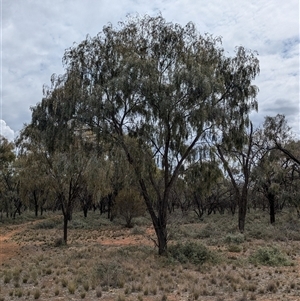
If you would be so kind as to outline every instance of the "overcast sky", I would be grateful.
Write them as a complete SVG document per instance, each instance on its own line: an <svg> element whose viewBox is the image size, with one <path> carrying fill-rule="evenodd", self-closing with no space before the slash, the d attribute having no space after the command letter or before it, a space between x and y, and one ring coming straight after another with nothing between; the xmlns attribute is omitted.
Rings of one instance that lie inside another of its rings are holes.
<svg viewBox="0 0 300 301"><path fill-rule="evenodd" d="M125 20L127 14L146 14L154 16L160 13L168 21L184 25L190 21L194 22L200 33L209 33L223 38L223 46L228 55L232 55L236 46L240 46L257 51L259 55L261 73L255 82L260 91L258 96L259 112L250 116L256 126L262 124L265 116L274 116L278 113L285 114L289 124L300 140L299 65L299 0L177 0L154 0L150 1L132 0L1 0L1 111L0 120L1 134L10 139L17 135L25 123L29 123L31 119L30 108L42 100L42 88L44 84L49 85L51 75L55 73L60 74L64 72L61 61L65 49L84 40L87 34L93 37L109 22L116 26L118 21Z"/></svg>

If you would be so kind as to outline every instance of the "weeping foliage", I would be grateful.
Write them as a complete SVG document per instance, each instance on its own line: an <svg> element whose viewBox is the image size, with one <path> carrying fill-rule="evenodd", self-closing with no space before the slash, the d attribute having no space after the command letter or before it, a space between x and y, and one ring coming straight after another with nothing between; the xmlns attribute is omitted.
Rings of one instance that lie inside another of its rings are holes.
<svg viewBox="0 0 300 301"><path fill-rule="evenodd" d="M66 73L62 76L52 78L52 87L45 89L45 98L33 110L32 126L40 129L44 128L50 150L56 148L53 138L65 139L66 144L60 144L61 149L72 142L73 136L69 134L83 128L91 130L97 138L105 139L120 146L133 169L148 210L151 216L158 239L159 254L165 253L167 245L167 209L170 192L180 174L186 166L194 162L197 149L215 139L232 140L232 144L240 143L242 139L240 134L249 123L248 116L250 111L257 108L256 97L258 90L251 82L259 72L259 64L256 54L241 47L237 48L235 57L226 57L221 46L221 38L208 35L201 35L192 22L184 26L167 22L162 16L129 17L115 28L109 23L96 37L90 37L66 50L63 59ZM58 127L64 130L57 131Z"/></svg>

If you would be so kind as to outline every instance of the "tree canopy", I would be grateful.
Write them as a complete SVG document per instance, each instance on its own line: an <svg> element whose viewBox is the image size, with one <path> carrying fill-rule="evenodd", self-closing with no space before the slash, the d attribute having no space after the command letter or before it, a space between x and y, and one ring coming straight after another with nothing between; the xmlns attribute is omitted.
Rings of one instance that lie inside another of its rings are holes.
<svg viewBox="0 0 300 301"><path fill-rule="evenodd" d="M256 53L247 50L243 47L237 47L234 57L227 57L221 45L221 38L200 34L192 22L184 26L167 22L161 15L158 16L130 17L115 28L110 24L104 27L102 32L92 38L88 36L84 41L66 50L63 59L66 74L52 77L52 86L45 89L45 99L34 108L31 127L46 133L49 152L58 147L65 151L68 143L75 143L71 134L83 129L94 132L95 141L101 138L122 148L128 161L133 169L142 195L153 222L158 241L159 254L164 254L167 249L167 209L171 190L180 174L192 163L205 153L210 142L218 140L233 146L243 144L243 133L249 124L249 113L257 108L257 97L258 89L252 82L259 73L259 63ZM56 145L57 137L67 142Z"/></svg>

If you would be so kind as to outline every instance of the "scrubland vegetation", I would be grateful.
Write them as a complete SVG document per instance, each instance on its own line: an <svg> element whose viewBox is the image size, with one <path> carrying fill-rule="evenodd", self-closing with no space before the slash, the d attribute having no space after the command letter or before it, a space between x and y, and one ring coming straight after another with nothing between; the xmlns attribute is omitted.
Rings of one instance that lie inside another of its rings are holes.
<svg viewBox="0 0 300 301"><path fill-rule="evenodd" d="M169 223L170 227L169 247L167 256L157 256L157 248L154 243L155 235L152 229L150 218L146 216L133 219L133 228L125 227L124 220L117 218L112 222L98 212L89 212L85 219L82 213L76 213L69 227L69 242L66 246L61 238L62 216L47 211L43 218L36 219L32 212L25 213L14 221L3 219L1 226L1 235L9 234L11 230L17 230L13 236L7 238L7 242L14 242L15 252L5 254L0 268L1 300L99 300L278 300L297 300L300 296L300 282L298 277L300 270L300 221L293 213L287 210L280 213L276 225L269 224L267 212L253 211L249 213L246 233L242 234L237 229L235 218L229 213L204 216L202 222L192 213L182 216L181 212L175 212L171 215Z"/></svg>
<svg viewBox="0 0 300 301"><path fill-rule="evenodd" d="M2 255L0 282L2 300L28 299L53 300L182 300L299 300L299 269L300 163L299 142L292 134L284 115L266 116L262 126L255 127L250 118L252 112L258 109L258 88L253 83L260 71L258 54L241 46L237 47L234 55L229 57L222 47L221 38L200 34L192 22L184 26L167 22L162 16L129 17L115 28L110 23L94 38L90 37L66 50L63 59L65 74L51 76L51 85L43 87L44 97L32 110L31 122L25 125L13 143L0 136L0 212Z"/></svg>

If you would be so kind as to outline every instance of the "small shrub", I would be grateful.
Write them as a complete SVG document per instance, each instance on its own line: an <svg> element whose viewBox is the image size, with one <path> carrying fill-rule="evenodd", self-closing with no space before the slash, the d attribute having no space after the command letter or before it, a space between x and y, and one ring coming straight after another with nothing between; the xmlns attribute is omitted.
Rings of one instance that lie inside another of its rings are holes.
<svg viewBox="0 0 300 301"><path fill-rule="evenodd" d="M84 299L86 295L85 291L84 293L83 291L80 296L81 296L82 299Z"/></svg>
<svg viewBox="0 0 300 301"><path fill-rule="evenodd" d="M204 246L203 245L190 242L191 243L181 244L177 244L169 247L169 255L173 258L181 263L187 263L189 262L193 264L202 264L207 261L212 260L213 257L210 251Z"/></svg>
<svg viewBox="0 0 300 301"><path fill-rule="evenodd" d="M54 247L60 247L65 245L65 240L64 242L63 238L58 238L54 240Z"/></svg>
<svg viewBox="0 0 300 301"><path fill-rule="evenodd" d="M68 283L68 279L67 281L64 277L61 282L63 287L67 287Z"/></svg>
<svg viewBox="0 0 300 301"><path fill-rule="evenodd" d="M34 292L33 297L34 295L34 299L39 299L41 294L39 290L37 288Z"/></svg>
<svg viewBox="0 0 300 301"><path fill-rule="evenodd" d="M120 295L119 294L116 300L119 301L125 301L125 297Z"/></svg>
<svg viewBox="0 0 300 301"><path fill-rule="evenodd" d="M275 282L270 282L267 284L266 291L273 293L276 293L277 291L277 286Z"/></svg>
<svg viewBox="0 0 300 301"><path fill-rule="evenodd" d="M11 273L6 273L4 277L4 283L7 284L11 281L12 277Z"/></svg>
<svg viewBox="0 0 300 301"><path fill-rule="evenodd" d="M59 289L57 287L54 292L55 296L58 296L59 294Z"/></svg>
<svg viewBox="0 0 300 301"><path fill-rule="evenodd" d="M240 234L228 234L225 239L225 243L230 244L240 244L244 242L245 238L243 234L239 233Z"/></svg>
<svg viewBox="0 0 300 301"><path fill-rule="evenodd" d="M164 294L162 297L161 301L167 301L167 299L168 299L166 295Z"/></svg>
<svg viewBox="0 0 300 301"><path fill-rule="evenodd" d="M250 258L250 262L254 264L260 264L270 266L287 266L292 264L290 262L285 255L280 252L277 248L273 247L266 247L264 248L259 248Z"/></svg>
<svg viewBox="0 0 300 301"><path fill-rule="evenodd" d="M83 285L84 290L87 291L89 290L89 283L88 282L84 282Z"/></svg>
<svg viewBox="0 0 300 301"><path fill-rule="evenodd" d="M248 288L248 291L253 292L255 292L257 289L257 285L255 284L249 284L247 288Z"/></svg>
<svg viewBox="0 0 300 301"><path fill-rule="evenodd" d="M72 282L68 284L68 290L70 294L74 294L76 289L76 287L75 283Z"/></svg>
<svg viewBox="0 0 300 301"><path fill-rule="evenodd" d="M35 230L44 229L53 229L57 227L57 223L56 221L51 219L46 219L48 220L44 220L41 222L35 224L31 227Z"/></svg>
<svg viewBox="0 0 300 301"><path fill-rule="evenodd" d="M242 247L236 244L230 244L227 249L228 249L229 253L230 252L238 253L242 251Z"/></svg>
<svg viewBox="0 0 300 301"><path fill-rule="evenodd" d="M123 288L124 286L124 276L125 272L122 266L119 264L112 262L104 262L102 263L101 263L95 267L95 277L101 281L101 286L104 287L109 286L107 287L119 288Z"/></svg>
<svg viewBox="0 0 300 301"><path fill-rule="evenodd" d="M97 289L96 292L96 296L97 298L101 298L102 297L102 293L101 289Z"/></svg>
<svg viewBox="0 0 300 301"><path fill-rule="evenodd" d="M151 293L154 295L158 294L157 293L157 288L156 287L152 287L151 289Z"/></svg>
<svg viewBox="0 0 300 301"><path fill-rule="evenodd" d="M21 290L19 290L15 292L15 296L16 296L20 298L22 297L23 293Z"/></svg>
<svg viewBox="0 0 300 301"><path fill-rule="evenodd" d="M141 227L136 225L132 228L131 233L133 235L145 235L145 231L146 233L145 229L144 229Z"/></svg>
<svg viewBox="0 0 300 301"><path fill-rule="evenodd" d="M120 191L115 200L115 209L118 214L124 218L126 223L126 227L131 228L133 227L132 220L133 218L141 216L145 213L146 208L144 203L138 191L137 191L133 189L124 189Z"/></svg>

